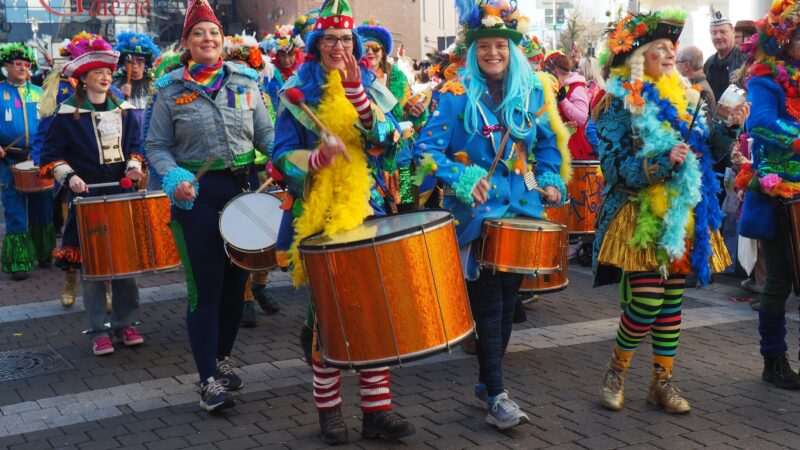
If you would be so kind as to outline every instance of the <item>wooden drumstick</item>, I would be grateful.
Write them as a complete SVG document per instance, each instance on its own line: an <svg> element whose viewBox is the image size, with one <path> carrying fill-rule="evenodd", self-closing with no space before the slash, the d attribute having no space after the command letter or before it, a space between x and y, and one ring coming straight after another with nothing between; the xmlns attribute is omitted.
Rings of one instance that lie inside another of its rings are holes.
<svg viewBox="0 0 800 450"><path fill-rule="evenodd" d="M510 136L510 128L508 128L503 136L499 147L496 151L496 154L487 176L485 178L487 182L491 183L491 178L496 169L498 163L500 159L503 155L505 146Z"/></svg>
<svg viewBox="0 0 800 450"><path fill-rule="evenodd" d="M129 60L126 66L127 74L127 79L126 83L129 85L131 85L132 78L131 67L130 57ZM128 99L130 97L126 95L126 99Z"/></svg>
<svg viewBox="0 0 800 450"><path fill-rule="evenodd" d="M294 105L300 107L303 111L320 131L322 139L326 139L330 136L334 136L307 105L304 99L304 94L298 88L289 88L286 92L287 99ZM344 151L343 155L347 161L351 161L350 155Z"/></svg>
<svg viewBox="0 0 800 450"><path fill-rule="evenodd" d="M215 159L209 159L205 161L205 162L201 167L196 173L194 179L189 183L192 185L199 182L200 178L207 172L213 163L214 163Z"/></svg>
<svg viewBox="0 0 800 450"><path fill-rule="evenodd" d="M272 178L268 178L255 192L256 193L262 193L272 185L273 180Z"/></svg>

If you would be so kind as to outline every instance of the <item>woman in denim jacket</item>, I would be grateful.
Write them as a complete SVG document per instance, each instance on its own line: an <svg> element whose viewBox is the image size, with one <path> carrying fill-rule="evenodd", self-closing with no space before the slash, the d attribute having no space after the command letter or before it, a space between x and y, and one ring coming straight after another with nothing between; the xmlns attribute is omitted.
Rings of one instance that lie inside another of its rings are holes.
<svg viewBox="0 0 800 450"><path fill-rule="evenodd" d="M172 201L172 229L185 271L189 296L187 328L194 358L201 380L201 407L209 412L233 406L234 402L228 391L242 388L241 379L233 372L230 356L241 321L246 272L229 263L218 227L219 213L229 200L248 189L248 173L256 156L254 148L267 155L273 138L273 128L259 90L256 71L222 61L223 34L217 18L205 0L194 0L187 11L182 43L185 50L182 60L184 66L165 75L155 83L156 92L146 115L146 158L162 180L163 189ZM201 180L195 180L195 174L208 160L210 165Z"/></svg>

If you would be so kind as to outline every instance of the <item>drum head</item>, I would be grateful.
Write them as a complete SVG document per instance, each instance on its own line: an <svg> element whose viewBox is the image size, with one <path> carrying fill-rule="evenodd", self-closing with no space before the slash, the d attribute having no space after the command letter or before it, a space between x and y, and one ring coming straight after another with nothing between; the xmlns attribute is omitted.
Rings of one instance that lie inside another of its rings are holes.
<svg viewBox="0 0 800 450"><path fill-rule="evenodd" d="M283 213L280 208L282 201L275 196L265 193L256 193L252 192L238 195L224 207L220 217L219 225L222 238L228 243L240 250L253 251L266 249L275 245L277 241L278 232Z"/></svg>
<svg viewBox="0 0 800 450"><path fill-rule="evenodd" d="M15 163L13 167L19 170L33 170L36 166L34 165L34 161L30 160L27 160L16 164Z"/></svg>
<svg viewBox="0 0 800 450"><path fill-rule="evenodd" d="M376 218L367 221L353 229L330 236L314 235L303 240L299 247L304 250L313 250L322 247L328 248L349 247L374 242L381 242L423 230L430 230L447 223L453 219L449 211L432 209Z"/></svg>

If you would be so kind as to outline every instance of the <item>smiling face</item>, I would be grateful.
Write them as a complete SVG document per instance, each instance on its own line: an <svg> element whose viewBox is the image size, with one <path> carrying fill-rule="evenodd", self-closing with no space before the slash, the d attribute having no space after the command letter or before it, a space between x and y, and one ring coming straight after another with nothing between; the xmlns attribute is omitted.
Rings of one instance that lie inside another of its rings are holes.
<svg viewBox="0 0 800 450"><path fill-rule="evenodd" d="M734 32L733 27L729 24L725 24L711 27L710 32L713 45L719 54L726 56L733 49L734 43Z"/></svg>
<svg viewBox="0 0 800 450"><path fill-rule="evenodd" d="M191 57L195 62L206 65L212 65L218 62L222 54L223 38L222 32L218 26L211 22L200 22L191 29L188 36L181 41L182 46L190 53Z"/></svg>
<svg viewBox="0 0 800 450"><path fill-rule="evenodd" d="M367 41L364 45L365 52L365 56L369 62L370 68L371 70L375 71L379 68L382 61L383 61L384 55L383 49L380 43L373 41Z"/></svg>
<svg viewBox="0 0 800 450"><path fill-rule="evenodd" d="M645 74L654 79L658 79L663 75L670 75L675 69L675 49L673 43L667 39L659 39L652 42L649 47L644 53L645 62L644 67Z"/></svg>
<svg viewBox="0 0 800 450"><path fill-rule="evenodd" d="M355 43L352 31L344 29L330 29L325 31L324 35L319 38L317 45L320 55L322 64L326 69L331 70L335 69L344 70L346 66L345 59L346 54L352 54Z"/></svg>
<svg viewBox="0 0 800 450"><path fill-rule="evenodd" d="M9 81L16 84L24 82L28 79L30 71L32 65L28 60L16 59L9 63L4 63L3 66L5 68Z"/></svg>
<svg viewBox="0 0 800 450"><path fill-rule="evenodd" d="M497 37L487 37L476 40L475 44L477 47L477 58L479 67L484 76L488 79L495 80L502 80L505 76L507 70L510 63L510 50L507 38Z"/></svg>
<svg viewBox="0 0 800 450"><path fill-rule="evenodd" d="M86 86L86 91L97 94L104 94L108 92L112 82L112 70L108 68L99 68L87 72L82 78L82 80Z"/></svg>

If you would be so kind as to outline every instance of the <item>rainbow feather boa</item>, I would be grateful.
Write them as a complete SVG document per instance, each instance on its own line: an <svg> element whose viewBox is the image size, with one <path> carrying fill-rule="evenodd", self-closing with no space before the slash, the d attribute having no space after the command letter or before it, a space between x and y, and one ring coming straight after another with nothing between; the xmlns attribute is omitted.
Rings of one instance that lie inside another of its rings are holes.
<svg viewBox="0 0 800 450"><path fill-rule="evenodd" d="M325 124L332 133L342 139L350 157L349 161L342 157L336 157L330 165L309 176L312 180L307 186L302 215L295 220L295 236L290 252L293 264L292 276L295 287L306 283L306 276L297 247L301 240L318 232L328 235L352 229L361 224L373 211L369 201L374 182L370 174L366 153L362 147L361 134L355 126L358 120L357 112L345 96L339 72L335 70L328 73L327 84L322 85L322 94L316 114L321 122Z"/></svg>
<svg viewBox="0 0 800 450"><path fill-rule="evenodd" d="M708 146L708 134L702 112L698 117L690 134L691 112L678 73L661 78L657 83L647 79L639 86L620 76L612 76L606 86L607 92L625 103L632 112L631 125L644 143L636 155L644 159L668 154L673 147L685 141L683 137L689 134L688 144L694 150L688 154L684 164L675 168L671 177L662 184L657 184L642 190L631 200L637 202L639 207L637 225L630 244L639 248L655 247L662 264L662 273L666 274L670 262L680 261L686 252L687 237L694 239L690 263L692 270L701 285L708 284L711 276L709 262L712 252L710 244L710 230L718 230L722 221L722 214L716 198L719 187L712 167L711 152ZM644 105L635 104L636 97L635 93L644 99Z"/></svg>

